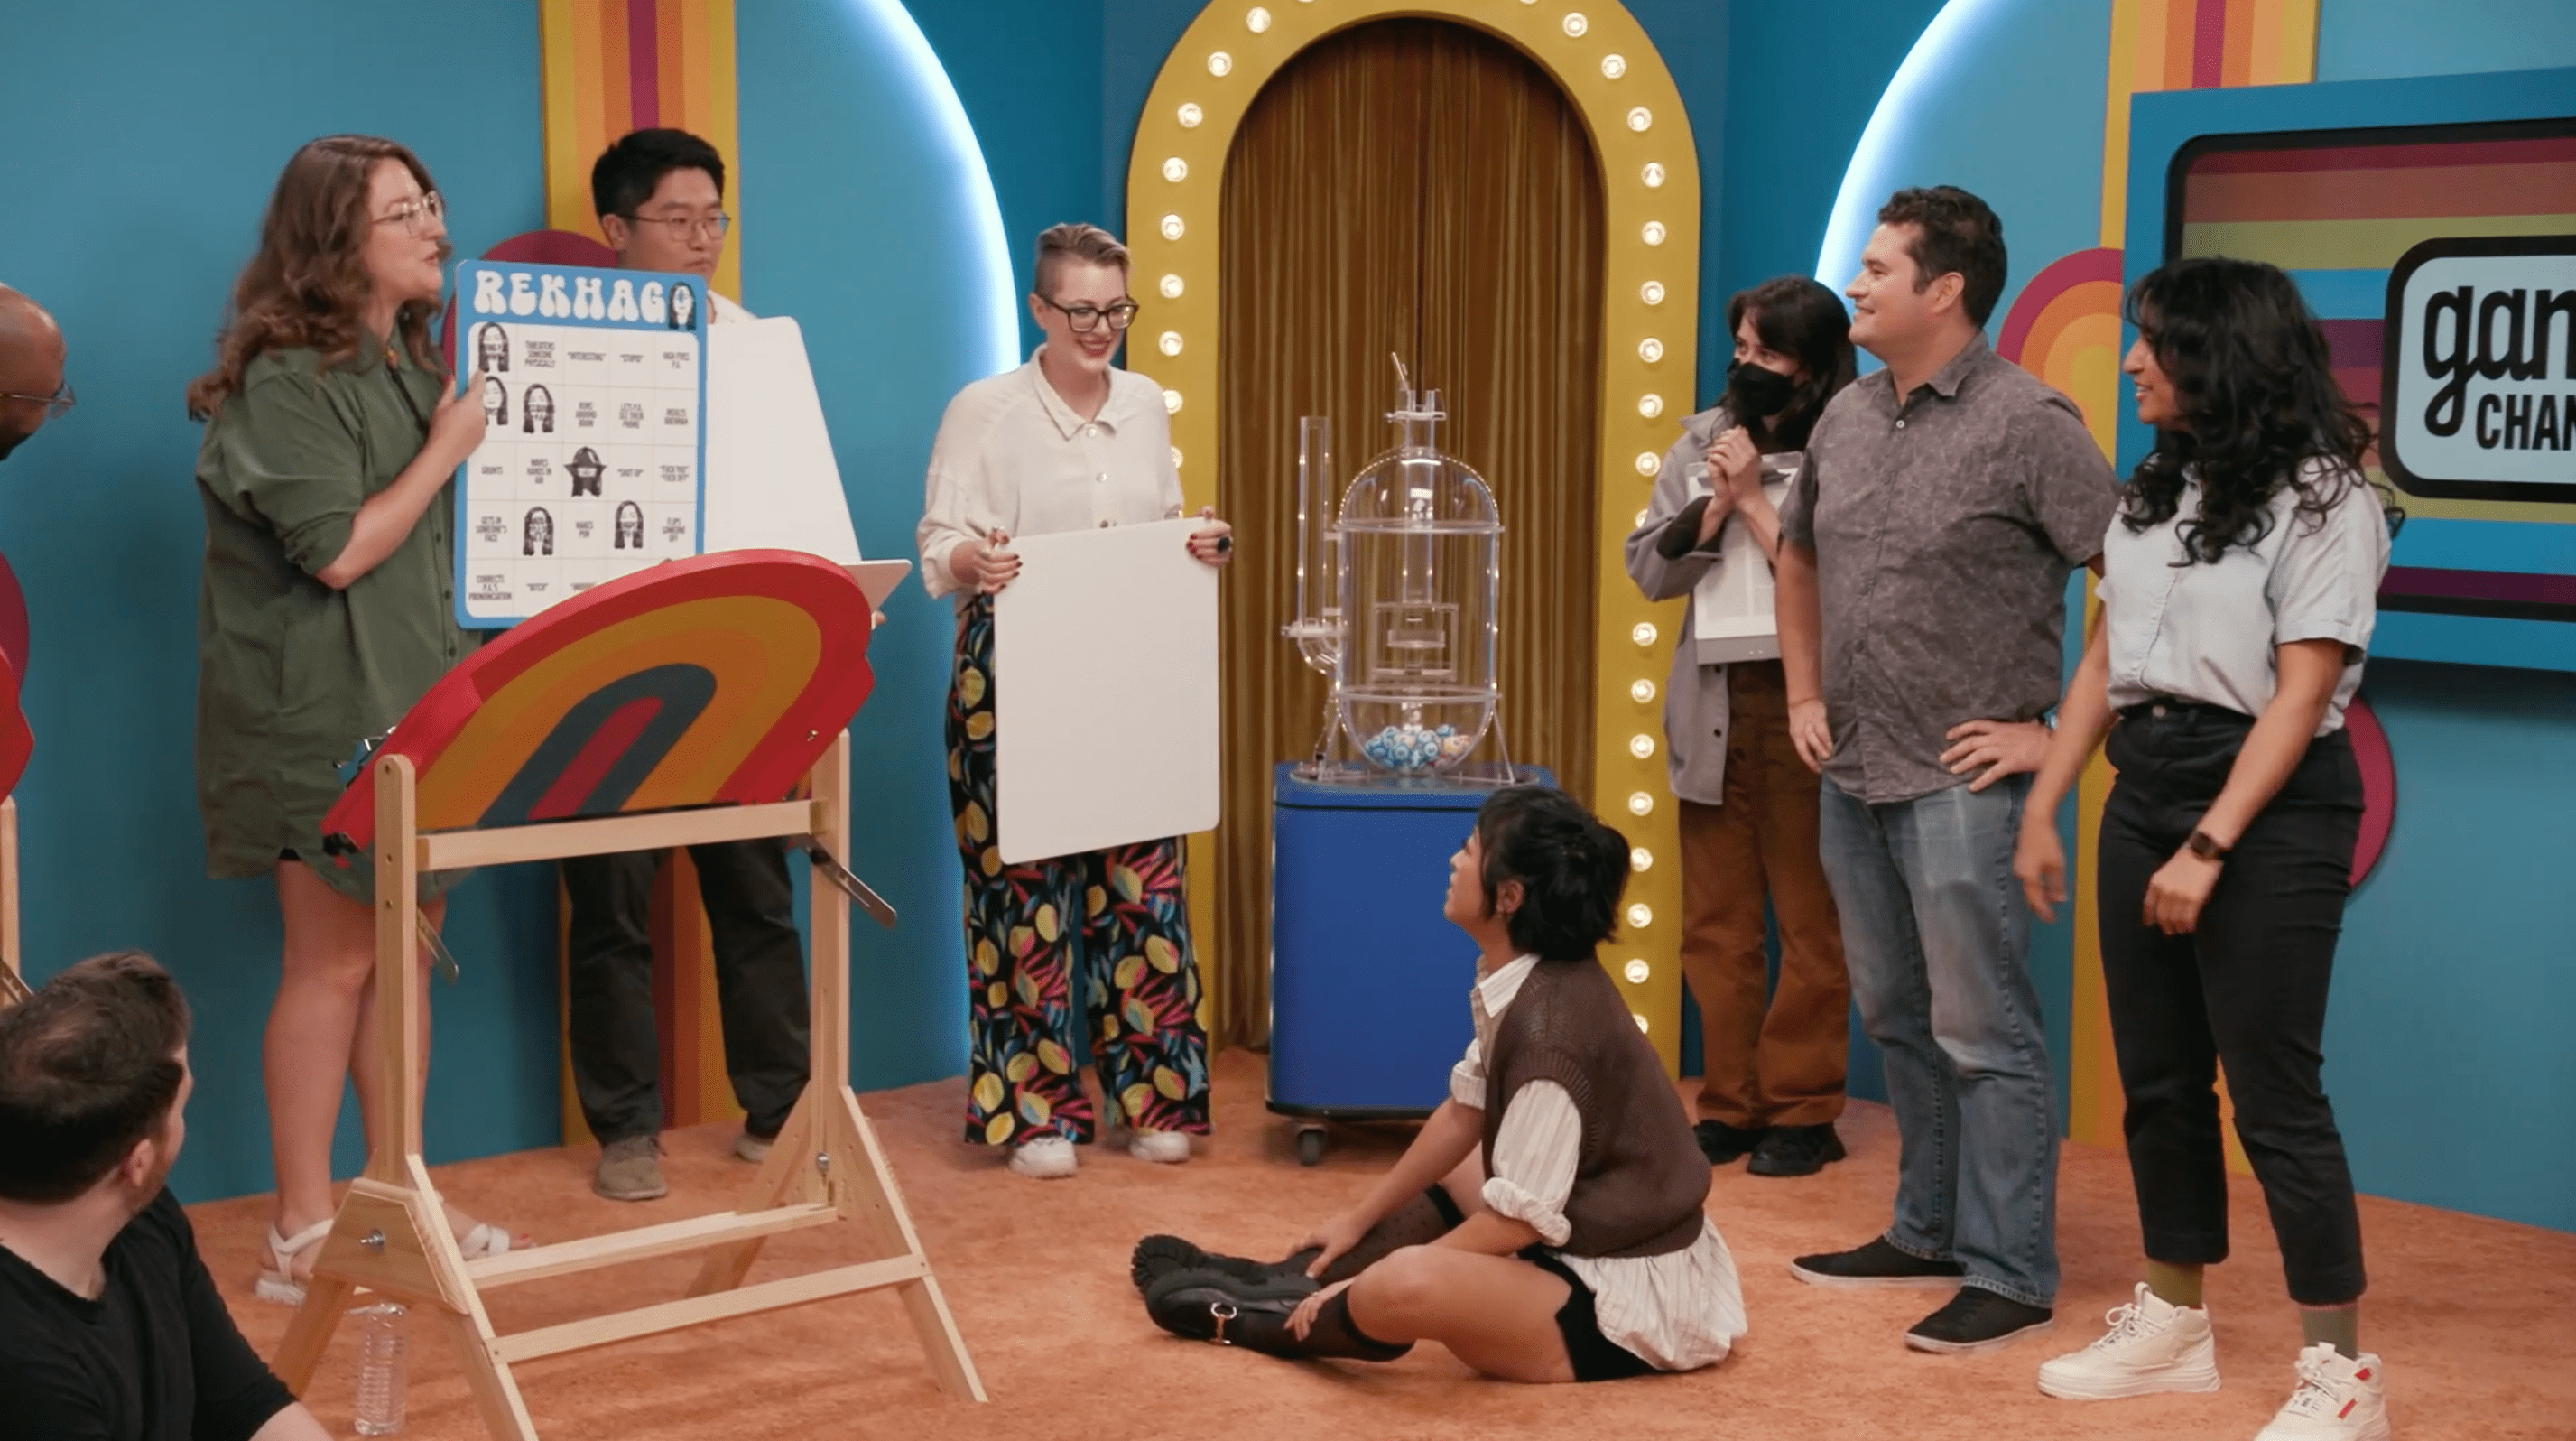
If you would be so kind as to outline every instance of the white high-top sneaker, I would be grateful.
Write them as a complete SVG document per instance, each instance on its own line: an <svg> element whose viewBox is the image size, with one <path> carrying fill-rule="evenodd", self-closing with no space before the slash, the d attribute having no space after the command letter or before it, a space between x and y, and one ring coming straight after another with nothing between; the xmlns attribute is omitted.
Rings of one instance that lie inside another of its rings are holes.
<svg viewBox="0 0 2576 1441"><path fill-rule="evenodd" d="M2220 1386L2210 1323L2205 1309L2177 1307L2154 1295L2145 1283L2139 1283L2131 1303L2113 1309L2106 1315L2112 1329L2085 1349L2044 1362L2038 1373L2038 1388L2047 1395L2068 1399L2109 1400L2162 1392L2211 1392Z"/></svg>
<svg viewBox="0 0 2576 1441"><path fill-rule="evenodd" d="M2299 1383L2289 1399L2255 1441L2388 1441L2392 1431L2386 1414L2381 1359L2367 1352L2357 1359L2347 1358L2330 1344L2321 1342L2302 1348L2296 1364Z"/></svg>

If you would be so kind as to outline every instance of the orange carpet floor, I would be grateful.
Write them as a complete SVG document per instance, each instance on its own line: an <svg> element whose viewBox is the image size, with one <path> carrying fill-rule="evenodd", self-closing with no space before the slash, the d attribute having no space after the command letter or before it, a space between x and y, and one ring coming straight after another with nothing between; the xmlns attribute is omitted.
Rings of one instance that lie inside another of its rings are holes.
<svg viewBox="0 0 2576 1441"><path fill-rule="evenodd" d="M1520 1387L1477 1379L1435 1345L1388 1366L1288 1362L1170 1339L1149 1326L1125 1276L1130 1243L1156 1229L1265 1254L1281 1254L1312 1223L1355 1198L1409 1137L1409 1127L1337 1130L1323 1166L1298 1167L1290 1125L1263 1110L1262 1057L1235 1051L1217 1063L1217 1132L1185 1168L1149 1167L1110 1147L1086 1147L1079 1177L1040 1184L1008 1175L993 1152L960 1143L961 1082L931 1084L864 1097L992 1402L952 1403L936 1391L894 1298L856 1297L526 1365L517 1374L540 1433L551 1438L1119 1438L1713 1438L2250 1438L2288 1394L2299 1337L2257 1190L2241 1178L2234 1192L2236 1257L2208 1281L2225 1385L2217 1394L2089 1404L2050 1400L2033 1387L2040 1361L2091 1340L2136 1276L2137 1231L2127 1169L2115 1150L2067 1147L2059 1204L2064 1283L2055 1330L1993 1354L1954 1360L1905 1351L1900 1333L1941 1299L1935 1292L1832 1292L1800 1285L1786 1269L1792 1255L1862 1242L1886 1224L1896 1140L1885 1109L1856 1103L1842 1126L1853 1157L1813 1178L1774 1180L1720 1170L1708 1204L1740 1264L1752 1331L1731 1359L1702 1373L1588 1386ZM2365 1198L2361 1204L2372 1279L2362 1336L2385 1356L2395 1432L2409 1441L2576 1437L2576 1369L2557 1359L2576 1337L2576 1236ZM442 1168L439 1182L467 1210L555 1241L725 1209L750 1177L720 1126L667 1136L670 1197L640 1206L606 1202L588 1191L589 1151L535 1151ZM695 1267L682 1257L508 1289L491 1299L504 1332L681 1294ZM289 1315L248 1296L268 1201L247 1197L193 1208L204 1252L254 1344L273 1350ZM459 1439L482 1434L442 1330L414 1321L409 1436ZM753 1280L867 1259L854 1230L838 1226L770 1242ZM349 1434L356 1331L344 1325L308 1399L334 1434Z"/></svg>

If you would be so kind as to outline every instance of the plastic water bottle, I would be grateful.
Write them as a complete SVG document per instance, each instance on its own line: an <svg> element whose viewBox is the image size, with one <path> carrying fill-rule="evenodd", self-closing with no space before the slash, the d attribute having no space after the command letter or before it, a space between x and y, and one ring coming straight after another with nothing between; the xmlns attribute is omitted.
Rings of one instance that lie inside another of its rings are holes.
<svg viewBox="0 0 2576 1441"><path fill-rule="evenodd" d="M352 1313L360 1321L360 1366L356 1390L354 1428L361 1436L381 1436L399 1433L403 1428L405 1404L405 1357L407 1320L405 1307L389 1301L359 1308Z"/></svg>

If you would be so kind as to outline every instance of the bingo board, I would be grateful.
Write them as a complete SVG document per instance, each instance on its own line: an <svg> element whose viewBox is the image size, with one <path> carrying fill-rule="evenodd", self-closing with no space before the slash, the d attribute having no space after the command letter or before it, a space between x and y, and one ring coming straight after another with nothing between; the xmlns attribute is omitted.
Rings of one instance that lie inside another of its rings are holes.
<svg viewBox="0 0 2576 1441"><path fill-rule="evenodd" d="M457 619L468 628L505 628L595 586L654 564L700 553L703 528L706 296L696 277L499 261L469 261L458 267L457 352L460 387L487 412L487 438L458 471L455 534Z"/></svg>

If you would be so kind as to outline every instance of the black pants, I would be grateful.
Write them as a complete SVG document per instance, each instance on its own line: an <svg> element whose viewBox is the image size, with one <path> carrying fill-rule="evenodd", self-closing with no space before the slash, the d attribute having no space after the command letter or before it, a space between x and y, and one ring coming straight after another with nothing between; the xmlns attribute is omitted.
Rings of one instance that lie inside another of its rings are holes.
<svg viewBox="0 0 2576 1441"><path fill-rule="evenodd" d="M2238 840L2192 934L2168 937L2141 921L2143 900L2152 875L2176 853L2222 787L2252 722L2231 711L2161 702L2127 710L2110 731L2107 754L2119 774L2103 815L2099 851L2100 935L2109 1012L2126 1105L2125 1132L2148 1258L2171 1264L2216 1263L2228 1254L2226 1183L2215 1074L2223 1064L2240 1139L2263 1190L2294 1301L2319 1306L2353 1302L2365 1286L2357 1210L2344 1147L2321 1083L2321 1043L2331 972L2357 842L2362 790L2349 738L2340 731L2312 742L2290 779Z"/></svg>
<svg viewBox="0 0 2576 1441"><path fill-rule="evenodd" d="M590 1130L602 1143L658 1133L664 1122L650 927L651 892L662 852L636 852L567 858L561 867L571 906L568 943L569 1050L575 1089ZM690 846L711 931L726 1068L753 1135L776 1135L807 1081L809 1011L806 976L783 844L765 839Z"/></svg>

